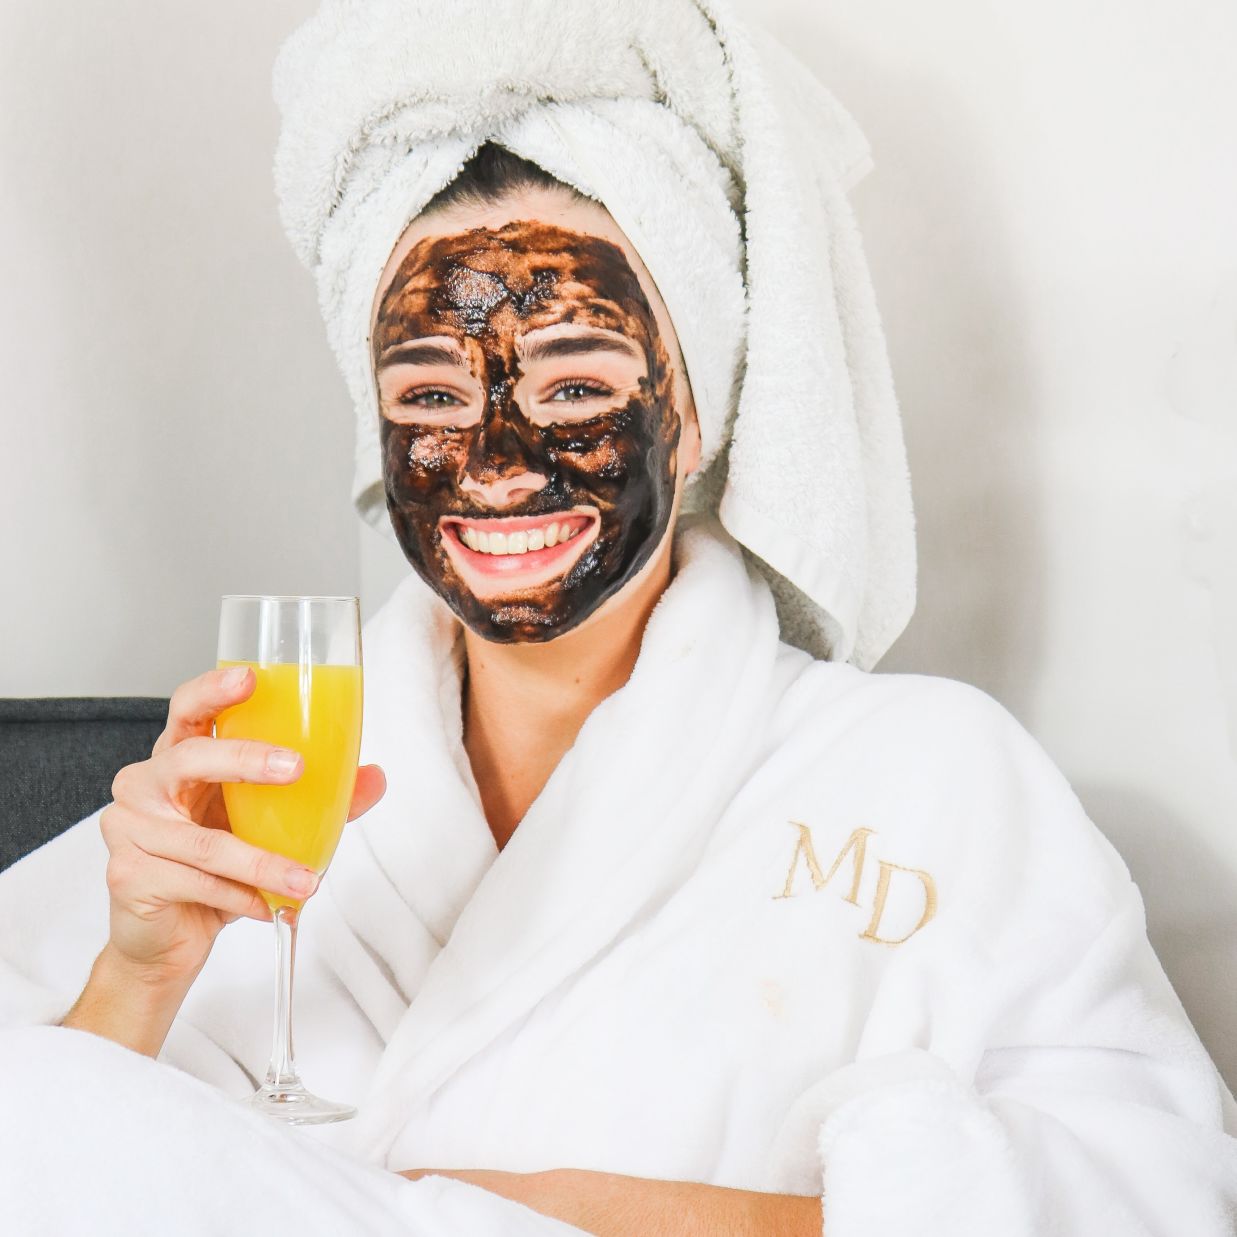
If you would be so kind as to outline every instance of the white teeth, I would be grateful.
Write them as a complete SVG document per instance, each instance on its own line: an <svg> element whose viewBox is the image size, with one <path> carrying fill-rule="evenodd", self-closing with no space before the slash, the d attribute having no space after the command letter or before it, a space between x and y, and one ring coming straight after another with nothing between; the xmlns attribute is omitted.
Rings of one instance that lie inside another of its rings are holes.
<svg viewBox="0 0 1237 1237"><path fill-rule="evenodd" d="M571 527L565 523L552 522L548 526L506 534L499 532L484 532L474 527L460 525L458 533L460 541L475 552L493 555L519 555L564 543L578 535L581 530L579 526Z"/></svg>

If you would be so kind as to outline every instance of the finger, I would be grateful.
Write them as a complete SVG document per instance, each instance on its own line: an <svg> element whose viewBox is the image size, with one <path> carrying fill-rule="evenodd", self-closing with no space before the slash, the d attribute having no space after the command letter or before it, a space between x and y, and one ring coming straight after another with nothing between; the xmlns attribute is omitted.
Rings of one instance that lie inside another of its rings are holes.
<svg viewBox="0 0 1237 1237"><path fill-rule="evenodd" d="M129 840L146 855L195 868L213 876L248 887L299 899L307 898L317 886L320 877L313 870L281 855L252 846L226 831L205 829L177 818L144 817L132 825L129 832Z"/></svg>
<svg viewBox="0 0 1237 1237"><path fill-rule="evenodd" d="M113 857L108 867L108 885L113 897L133 913L141 915L143 907L155 910L170 904L195 904L209 907L233 918L246 917L264 920L272 918L269 907L254 888L189 865L149 854L135 848L128 853Z"/></svg>
<svg viewBox="0 0 1237 1237"><path fill-rule="evenodd" d="M355 786L348 819L350 821L362 815L375 805L384 796L386 789L386 780L384 772L379 765L365 765L358 768Z"/></svg>
<svg viewBox="0 0 1237 1237"><path fill-rule="evenodd" d="M150 759L149 772L140 784L135 783L129 793L140 795L143 788L179 806L179 791L200 783L222 783L287 784L298 779L303 771L303 760L298 752L256 740L244 739L221 739L199 736L185 739Z"/></svg>
<svg viewBox="0 0 1237 1237"><path fill-rule="evenodd" d="M214 718L225 708L248 698L256 686L256 677L250 667L242 666L208 671L179 685L171 697L167 722L152 751L153 756L191 736L210 735Z"/></svg>

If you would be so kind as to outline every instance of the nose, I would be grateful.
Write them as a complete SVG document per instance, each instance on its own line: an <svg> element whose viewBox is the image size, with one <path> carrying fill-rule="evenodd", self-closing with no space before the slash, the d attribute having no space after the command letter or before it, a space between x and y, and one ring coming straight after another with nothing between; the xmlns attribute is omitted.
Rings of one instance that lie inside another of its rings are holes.
<svg viewBox="0 0 1237 1237"><path fill-rule="evenodd" d="M482 505L498 509L514 506L548 485L548 476L535 470L535 452L525 438L528 426L517 423L518 414L500 405L488 410L479 427L468 455L460 489Z"/></svg>
<svg viewBox="0 0 1237 1237"><path fill-rule="evenodd" d="M466 473L461 483L461 490L483 505L498 509L514 506L542 489L547 483L547 478L539 474L524 470L511 475L500 476L487 480L480 480Z"/></svg>

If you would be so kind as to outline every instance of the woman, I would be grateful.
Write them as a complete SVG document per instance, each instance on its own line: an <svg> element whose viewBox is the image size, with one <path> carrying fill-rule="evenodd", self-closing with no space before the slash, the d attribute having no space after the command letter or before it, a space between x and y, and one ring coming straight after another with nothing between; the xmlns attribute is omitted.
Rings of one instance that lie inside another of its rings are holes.
<svg viewBox="0 0 1237 1237"><path fill-rule="evenodd" d="M289 168L316 162L288 135L326 127L294 120L290 81L333 108L321 75L366 67L377 81L363 111L404 80L381 63L409 7L384 4L367 21L329 4L283 56L285 221L316 269L329 329L361 412L358 505L372 515L374 485L414 573L367 628L366 765L358 776L353 827L319 896L299 967L301 1055L324 1091L364 1098L360 1120L334 1135L340 1147L439 1191L451 1177L593 1232L893 1233L1226 1232L1237 1191L1232 1103L1147 944L1138 889L1039 748L993 700L948 680L864 673L904 620L906 587L890 547L900 515L878 369L863 371L853 318L841 330L859 440L837 482L872 500L864 543L814 539L810 511L844 440L803 433L796 401L763 406L771 376L812 370L794 350L796 314L770 331L771 306L794 304L767 220L753 210L762 133L749 113L742 134L746 366L727 438L725 356L738 374L722 230L712 299L686 291L653 206L615 178L590 201L581 182L608 178L581 138L612 124L608 159L657 161L679 141L601 107L512 110L485 140L453 99L462 137L438 149L426 99L401 100L408 127L340 127L312 237ZM111 900L107 941L65 1022L242 1094L264 1059L264 954L240 919L266 919L255 886L303 895L317 878L228 834L217 783L294 780L300 758L209 738L212 717L253 690L252 677L209 672L178 689L152 759L122 771L101 820ZM309 1143L294 1143L114 1051L107 1062L143 1096L165 1086L177 1103L142 1123L172 1144L189 1114L199 1160L210 1167L243 1129L256 1171L229 1176L250 1216L256 1178L307 1226L339 1207L362 1232L433 1220L433 1231L514 1231L535 1221L515 1208L451 1216L450 1207L488 1207L476 1192L427 1195ZM5 876L14 920L46 905L50 886L101 869L98 842L84 826ZM12 958L28 981L13 1022L55 1019L63 975L98 926L81 921L45 960ZM681 39L719 40L737 101L755 111L748 47L722 9L659 8ZM29 1031L11 1041L24 1075L81 1048L78 1037ZM471 28L510 49L530 6ZM779 639L779 621L816 635L820 659ZM837 204L824 171L787 188ZM824 373L815 414L837 416L840 390ZM607 46L609 6L595 10L595 42ZM805 271L813 268L803 236L787 237ZM835 240L837 287L853 254ZM530 95L546 93L526 59ZM464 10L450 36L468 44Z"/></svg>

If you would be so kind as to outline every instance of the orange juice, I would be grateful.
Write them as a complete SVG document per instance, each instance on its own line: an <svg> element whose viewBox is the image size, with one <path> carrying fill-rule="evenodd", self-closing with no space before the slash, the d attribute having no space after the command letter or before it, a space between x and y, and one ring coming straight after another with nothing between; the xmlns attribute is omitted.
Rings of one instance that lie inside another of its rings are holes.
<svg viewBox="0 0 1237 1237"><path fill-rule="evenodd" d="M283 855L323 874L333 855L348 814L356 778L362 718L362 668L355 665L258 664L253 662L219 661L219 668L249 664L258 678L250 698L222 711L215 720L215 737L254 739L300 752L304 768L297 781L286 784L222 783L222 791L233 833L250 844ZM297 899L262 892L272 911L281 905L300 906Z"/></svg>

